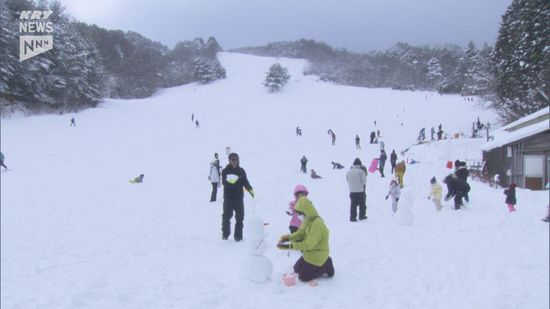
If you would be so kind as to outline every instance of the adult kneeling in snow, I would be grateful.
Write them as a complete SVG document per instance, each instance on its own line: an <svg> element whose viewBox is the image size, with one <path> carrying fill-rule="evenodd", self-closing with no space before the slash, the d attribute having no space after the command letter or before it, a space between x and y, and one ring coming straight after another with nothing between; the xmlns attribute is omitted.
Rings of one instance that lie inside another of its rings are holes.
<svg viewBox="0 0 550 309"><path fill-rule="evenodd" d="M292 250L298 250L302 251L302 257L294 264L294 272L298 274L298 278L302 281L307 282L321 276L326 273L330 277L334 276L334 269L332 260L329 256L329 231L323 220L318 214L311 201L304 196L299 199L296 204L295 209L299 216L303 216L302 224L297 231L289 235L282 235L277 246L279 249Z"/></svg>

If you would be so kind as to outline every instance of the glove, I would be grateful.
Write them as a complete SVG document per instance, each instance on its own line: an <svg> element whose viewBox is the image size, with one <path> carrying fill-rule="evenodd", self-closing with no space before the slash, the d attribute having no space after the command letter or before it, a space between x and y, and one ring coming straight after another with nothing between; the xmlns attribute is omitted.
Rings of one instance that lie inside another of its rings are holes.
<svg viewBox="0 0 550 309"><path fill-rule="evenodd" d="M396 202L400 201L399 200L399 198L396 198Z"/></svg>
<svg viewBox="0 0 550 309"><path fill-rule="evenodd" d="M248 192L251 196L253 199L255 196L254 192L251 188L251 190L248 190Z"/></svg>
<svg viewBox="0 0 550 309"><path fill-rule="evenodd" d="M281 243L289 241L290 235L288 234L284 234L286 235L282 235L279 240L279 243Z"/></svg>
<svg viewBox="0 0 550 309"><path fill-rule="evenodd" d="M278 249L284 250L288 250L290 249L290 245L288 244L278 243L277 246Z"/></svg>
<svg viewBox="0 0 550 309"><path fill-rule="evenodd" d="M293 214L289 211L286 211L286 214L291 215Z"/></svg>
<svg viewBox="0 0 550 309"><path fill-rule="evenodd" d="M389 195L388 195L385 197L386 201L389 197Z"/></svg>

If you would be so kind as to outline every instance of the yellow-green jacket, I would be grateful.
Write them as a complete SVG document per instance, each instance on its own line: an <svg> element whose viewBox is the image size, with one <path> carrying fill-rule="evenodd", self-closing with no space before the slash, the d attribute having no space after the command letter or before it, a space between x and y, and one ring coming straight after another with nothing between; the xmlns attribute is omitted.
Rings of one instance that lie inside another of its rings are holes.
<svg viewBox="0 0 550 309"><path fill-rule="evenodd" d="M329 256L329 231L323 220L318 214L311 201L305 197L301 197L297 202L295 206L295 210L304 213L305 218L298 230L290 235L290 248L293 249L302 251L304 260L309 263L317 266L321 266L325 263Z"/></svg>
<svg viewBox="0 0 550 309"><path fill-rule="evenodd" d="M429 196L430 196L435 200L441 200L442 196L442 187L437 183L433 183L432 186L431 191Z"/></svg>

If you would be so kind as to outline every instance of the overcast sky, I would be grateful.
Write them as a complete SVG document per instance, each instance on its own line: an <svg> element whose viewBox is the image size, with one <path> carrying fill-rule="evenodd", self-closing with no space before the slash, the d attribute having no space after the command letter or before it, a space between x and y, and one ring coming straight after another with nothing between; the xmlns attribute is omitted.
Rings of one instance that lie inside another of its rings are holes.
<svg viewBox="0 0 550 309"><path fill-rule="evenodd" d="M502 15L513 0L284 0L146 0L142 1L128 0L61 0L67 12L77 19L109 29L134 30L151 39L163 43L172 49L177 41L203 37L214 36L224 49L248 46L257 46L274 41L307 38L325 42L333 46L360 52L386 49L401 41L415 45L455 43L464 46L471 40L479 46L485 43L494 44Z"/></svg>

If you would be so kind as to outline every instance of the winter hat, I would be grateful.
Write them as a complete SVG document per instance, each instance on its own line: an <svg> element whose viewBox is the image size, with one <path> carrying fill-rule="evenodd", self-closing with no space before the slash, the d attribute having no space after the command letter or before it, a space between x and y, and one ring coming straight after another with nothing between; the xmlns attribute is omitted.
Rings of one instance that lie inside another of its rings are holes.
<svg viewBox="0 0 550 309"><path fill-rule="evenodd" d="M239 159L239 157L237 153L231 153L228 155L228 159L230 160L234 158L237 159Z"/></svg>
<svg viewBox="0 0 550 309"><path fill-rule="evenodd" d="M359 158L355 158L354 162L353 160L353 165L362 165L362 163L360 159Z"/></svg>
<svg viewBox="0 0 550 309"><path fill-rule="evenodd" d="M436 183L436 178L434 177L432 177L430 181L431 185L432 184Z"/></svg>
<svg viewBox="0 0 550 309"><path fill-rule="evenodd" d="M294 194L295 196L298 192L302 192L307 196L309 192L308 191L306 187L303 185L299 184L295 186L294 190Z"/></svg>

